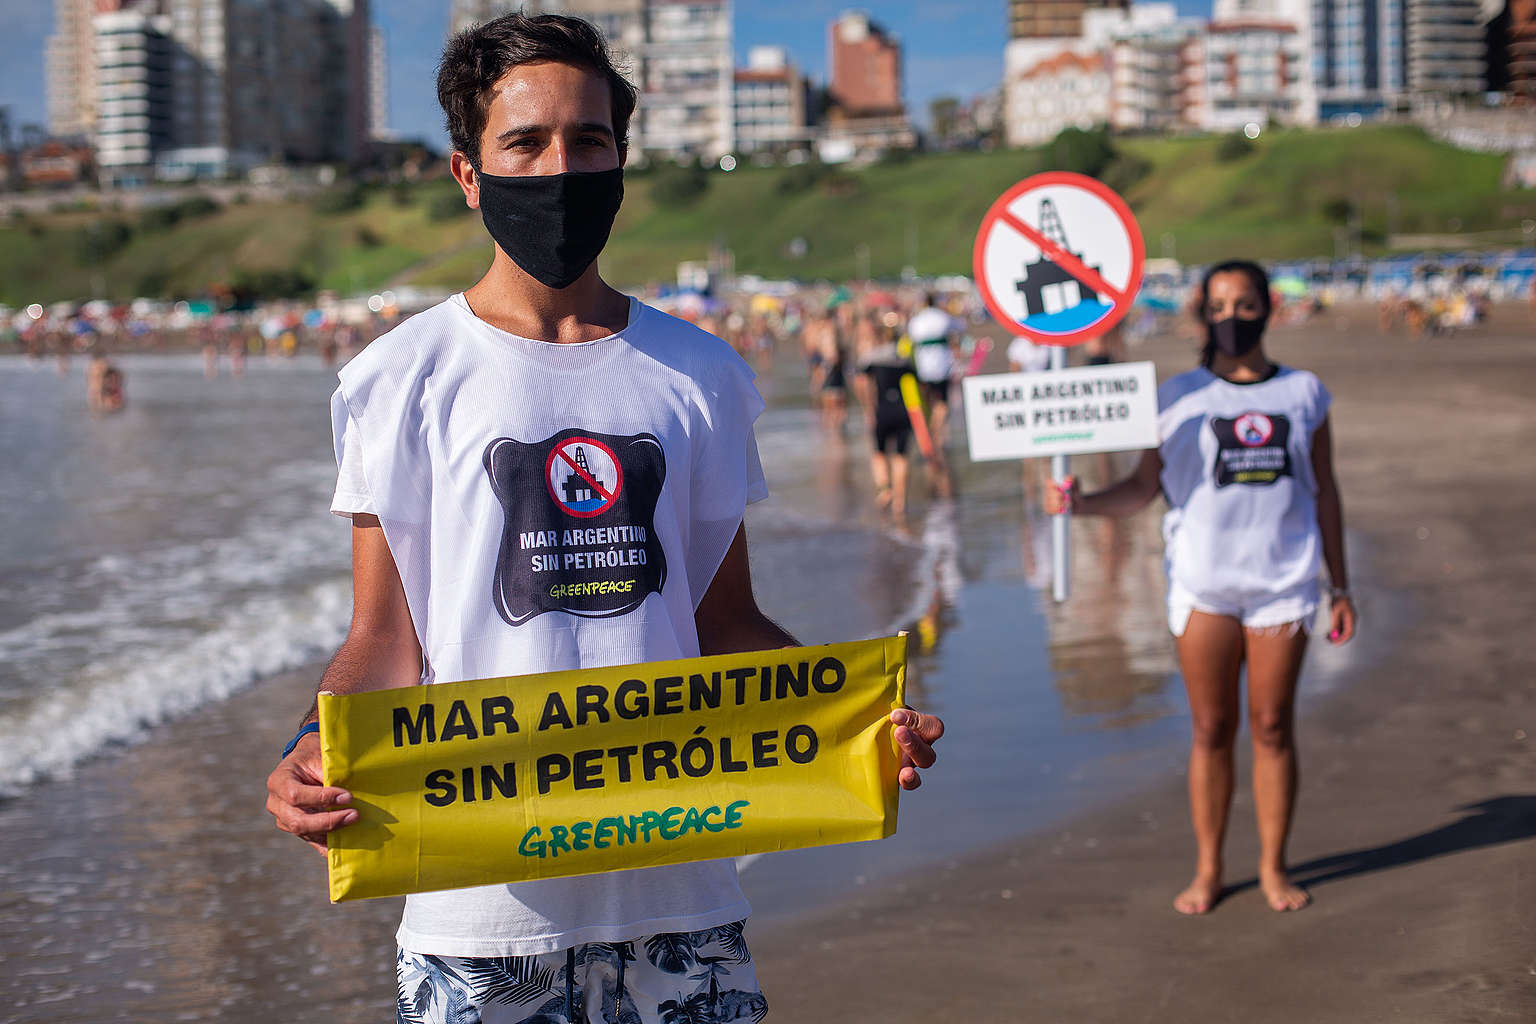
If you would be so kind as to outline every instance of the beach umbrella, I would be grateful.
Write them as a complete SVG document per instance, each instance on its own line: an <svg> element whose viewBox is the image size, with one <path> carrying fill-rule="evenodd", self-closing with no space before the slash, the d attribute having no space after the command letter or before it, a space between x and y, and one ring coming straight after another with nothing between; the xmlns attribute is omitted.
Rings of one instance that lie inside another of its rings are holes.
<svg viewBox="0 0 1536 1024"><path fill-rule="evenodd" d="M1165 312L1169 313L1178 312L1179 304L1174 298L1153 295L1143 292L1136 297L1135 305L1158 312Z"/></svg>

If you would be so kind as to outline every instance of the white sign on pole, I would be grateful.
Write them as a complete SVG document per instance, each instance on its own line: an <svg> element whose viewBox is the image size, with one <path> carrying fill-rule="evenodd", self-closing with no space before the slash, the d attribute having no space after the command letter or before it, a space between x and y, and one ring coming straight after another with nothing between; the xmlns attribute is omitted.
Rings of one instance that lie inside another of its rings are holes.
<svg viewBox="0 0 1536 1024"><path fill-rule="evenodd" d="M1156 377L1152 362L1142 362L1025 373L965 377L963 387L970 456L976 461L1147 449L1158 447Z"/></svg>

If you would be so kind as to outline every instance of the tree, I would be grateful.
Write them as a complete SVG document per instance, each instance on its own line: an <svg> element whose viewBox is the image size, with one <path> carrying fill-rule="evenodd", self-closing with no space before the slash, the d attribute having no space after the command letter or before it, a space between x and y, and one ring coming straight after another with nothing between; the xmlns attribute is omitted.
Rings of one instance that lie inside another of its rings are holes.
<svg viewBox="0 0 1536 1024"><path fill-rule="evenodd" d="M942 148L958 141L960 114L960 101L954 96L941 96L932 100L929 105L929 112L931 132Z"/></svg>

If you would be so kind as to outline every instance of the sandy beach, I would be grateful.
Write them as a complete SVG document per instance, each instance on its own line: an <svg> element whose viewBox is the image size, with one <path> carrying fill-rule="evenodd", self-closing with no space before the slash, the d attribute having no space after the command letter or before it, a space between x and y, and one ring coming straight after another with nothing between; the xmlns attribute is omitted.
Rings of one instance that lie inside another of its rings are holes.
<svg viewBox="0 0 1536 1024"><path fill-rule="evenodd" d="M902 833L886 843L826 850L744 875L758 914L749 932L775 1021L1116 1021L1500 1022L1536 1020L1536 665L1524 641L1535 610L1536 401L1536 330L1523 307L1497 310L1493 323L1466 336L1418 341L1378 334L1374 310L1359 306L1277 331L1269 345L1275 359L1317 371L1335 395L1334 430L1364 636L1341 652L1314 647L1302 686L1302 789L1291 859L1316 902L1300 914L1276 915L1262 905L1250 870L1258 855L1244 765L1228 844L1231 888L1211 916L1186 920L1170 908L1192 865L1171 641L1160 634L1155 512L1132 524L1113 589L1096 578L1103 560L1084 544L1073 604L1039 613L1018 566L1033 556L1019 525L1016 470L989 492L980 475L962 481L967 605L957 613L934 596L925 616L940 635L919 691L952 723L929 787L905 799ZM321 859L272 827L262 809L264 775L314 688L318 665L276 676L181 718L0 805L0 1023L67 1020L378 1021L390 1013L396 900L328 906ZM850 533L835 549L817 533L775 542L823 562L846 556L850 579L876 592L896 561L877 558L883 540ZM805 493L783 499L800 509L829 494L853 504L819 510L838 522L868 496L806 476ZM1193 345L1169 337L1137 350L1166 376L1193 364ZM1068 736L1048 752L1016 737L1036 718ZM1069 715L1010 683L1027 670ZM876 628L903 610L870 604L862 628ZM863 480L856 450L828 470ZM997 654L1002 643L1028 649L1028 659ZM984 558L1009 568L988 577Z"/></svg>
<svg viewBox="0 0 1536 1024"><path fill-rule="evenodd" d="M1523 308L1500 309L1487 332L1421 341L1378 334L1373 310L1358 307L1277 332L1268 345L1274 359L1317 371L1333 393L1338 470L1350 529L1367 540L1352 560L1365 630L1393 629L1390 637L1360 639L1378 656L1353 666L1341 690L1319 701L1302 694L1301 795L1291 854L1296 876L1316 901L1302 912L1277 916L1264 906L1253 882L1257 847L1243 766L1228 843L1229 885L1225 900L1204 919L1181 918L1169 904L1191 872L1193 853L1182 778L1171 773L1132 799L1025 840L911 878L815 918L757 932L754 940L774 1012L784 1020L940 1020L1288 1022L1487 1022L1536 1020L1536 664L1528 640L1535 604L1536 407L1528 388L1536 373L1536 333ZM1163 376L1191 364L1190 349L1170 342L1147 347ZM951 736L944 756L964 757L964 737Z"/></svg>

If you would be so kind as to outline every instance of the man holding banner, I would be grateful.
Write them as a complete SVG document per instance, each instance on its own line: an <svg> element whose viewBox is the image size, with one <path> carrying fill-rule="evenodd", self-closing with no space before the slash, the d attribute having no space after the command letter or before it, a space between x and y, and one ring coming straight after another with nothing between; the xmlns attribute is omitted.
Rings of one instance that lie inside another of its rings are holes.
<svg viewBox="0 0 1536 1024"><path fill-rule="evenodd" d="M614 290L599 278L596 263L622 199L622 168L635 91L613 67L598 32L576 18L507 15L450 39L439 70L438 91L454 146L452 172L496 244L493 265L479 283L381 337L343 370L332 408L340 475L332 510L353 519L354 613L349 636L323 677L322 692L360 695L389 688L682 659L793 646L794 638L760 612L752 595L743 516L747 505L767 496L752 427L763 406L747 366L724 343ZM761 1018L766 1008L740 928L748 910L730 860L709 860L412 894L397 938L400 1020L628 1020ZM333 858L366 807L344 789L325 785L316 712L312 712L268 780L268 806L280 828L305 840ZM879 709L901 753L889 762L901 788L916 788L944 726L933 716ZM646 836L730 827L730 806L641 820ZM475 713L479 728L529 731L538 714L487 699ZM394 745L431 739L432 719L396 717ZM425 796L475 798L448 781ZM480 777L482 797L495 788L513 785L495 774ZM449 716L437 738L475 727ZM668 679L655 679L652 701L671 699ZM783 757L815 749L784 736ZM514 805L538 813L531 786Z"/></svg>

